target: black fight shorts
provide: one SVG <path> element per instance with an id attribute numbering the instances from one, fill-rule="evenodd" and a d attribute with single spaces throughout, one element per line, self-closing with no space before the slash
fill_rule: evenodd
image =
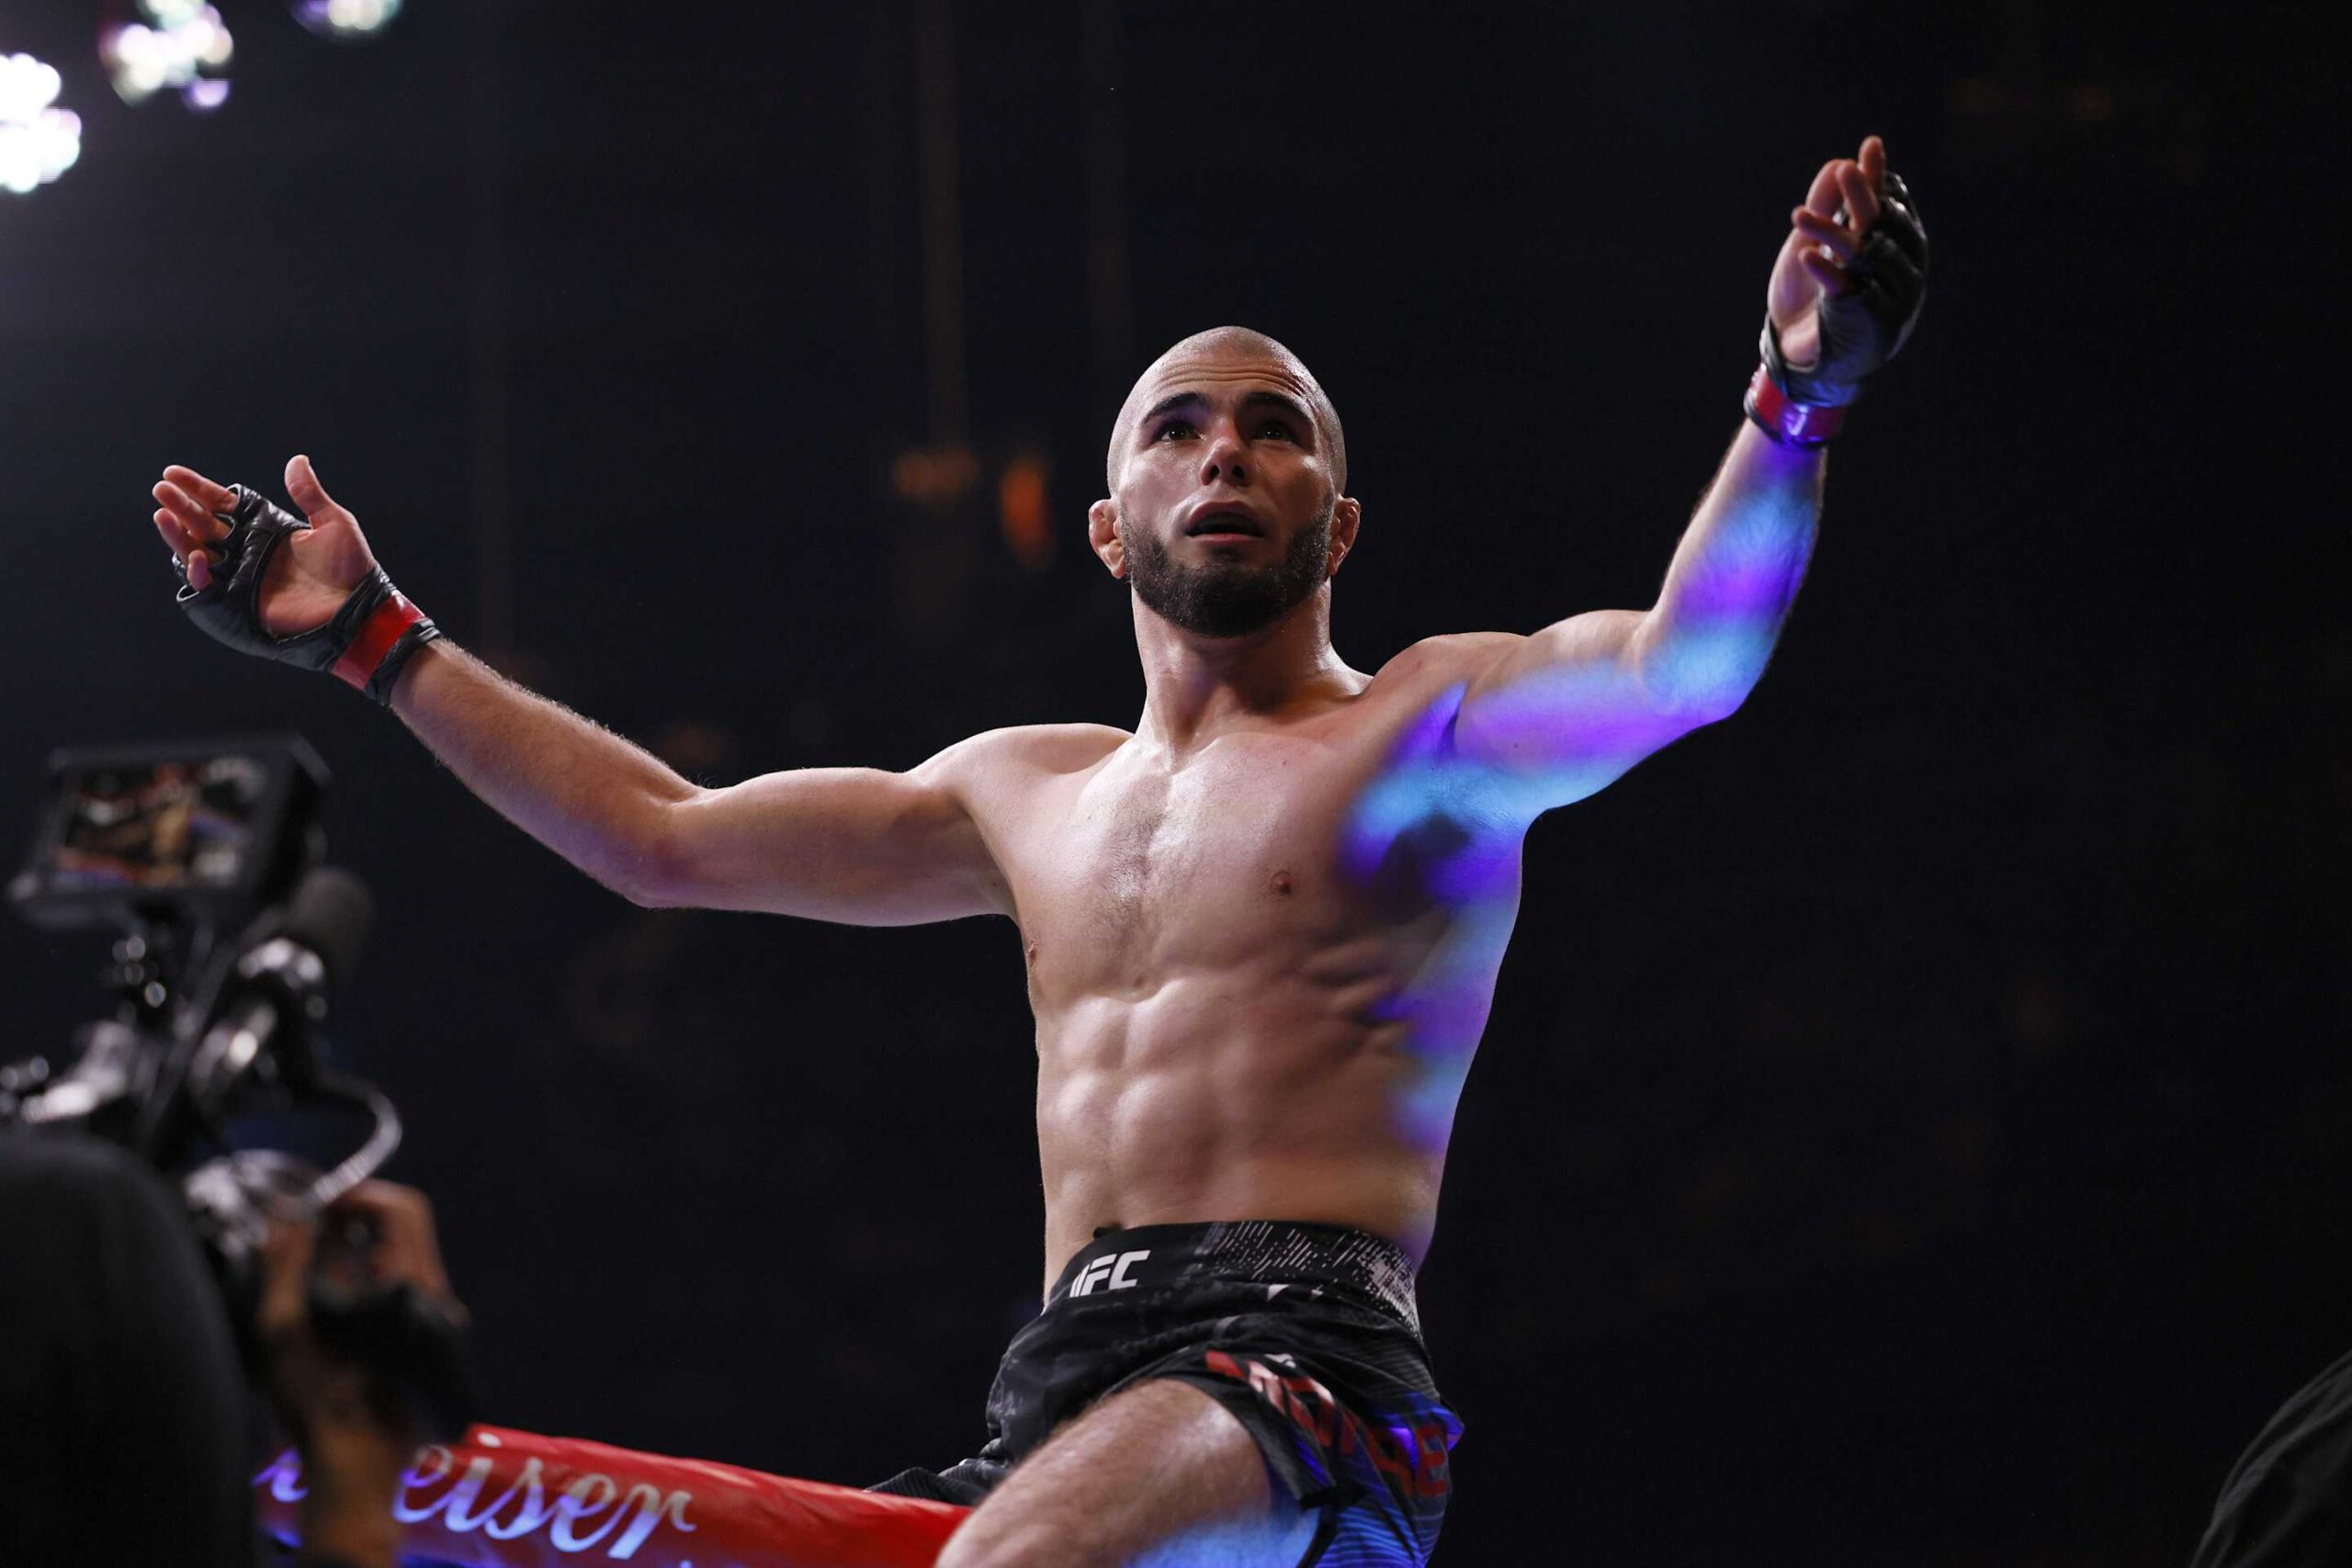
<path id="1" fill-rule="evenodd" d="M 1356 1230 L 1315 1224 L 1249 1222 L 1144 1227 L 1102 1233 L 1062 1270 L 1042 1314 L 1017 1334 L 1002 1360 L 987 1405 L 988 1441 L 978 1456 L 940 1472 L 908 1470 L 872 1490 L 974 1506 L 1061 1425 L 1121 1389 L 1155 1379 L 1185 1382 L 1215 1398 L 1251 1434 L 1277 1483 L 1320 1521 L 1300 1568 L 1419 1568 L 1430 1555 L 1450 1492 L 1449 1455 L 1463 1428 L 1438 1395 L 1419 1331 L 1411 1260 L 1389 1242 Z"/>

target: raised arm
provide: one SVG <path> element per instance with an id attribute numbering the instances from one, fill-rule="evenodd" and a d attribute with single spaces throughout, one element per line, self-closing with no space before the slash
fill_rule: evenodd
<path id="1" fill-rule="evenodd" d="M 1743 426 L 1684 533 L 1656 604 L 1649 611 L 1596 611 L 1573 616 L 1523 638 L 1498 639 L 1478 660 L 1455 727 L 1455 747 L 1465 758 L 1531 775 L 1545 807 L 1588 796 L 1682 734 L 1733 713 L 1761 675 L 1811 556 L 1824 467 L 1820 453 L 1782 448 L 1752 426 Z"/>
<path id="2" fill-rule="evenodd" d="M 365 617 L 349 612 L 379 570 L 354 516 L 327 496 L 305 457 L 288 463 L 286 487 L 311 525 L 283 530 L 254 558 L 256 534 L 221 521 L 240 498 L 191 469 L 173 467 L 155 489 L 157 526 L 183 566 L 201 624 L 232 646 L 338 673 L 384 700 L 475 795 L 601 883 L 639 903 L 764 910 L 859 924 L 908 924 L 1004 910 L 1010 902 L 968 804 L 988 765 L 1007 749 L 992 737 L 976 738 L 903 774 L 862 769 L 816 769 L 777 773 L 718 790 L 697 787 L 627 739 L 502 677 L 443 638 L 391 649 L 401 662 L 389 671 L 363 621 L 389 630 L 395 610 L 414 613 L 385 582 L 383 607 Z"/>
<path id="3" fill-rule="evenodd" d="M 1902 345 L 1925 290 L 1926 243 L 1903 186 L 1886 172 L 1883 144 L 1869 137 L 1857 158 L 1826 164 L 1796 212 L 1769 286 L 1764 368 L 1750 391 L 1749 412 L 1679 544 L 1657 602 L 1648 611 L 1606 611 L 1577 615 L 1524 638 L 1476 639 L 1454 739 L 1464 757 L 1528 774 L 1546 805 L 1563 804 L 1600 788 L 1655 750 L 1735 710 L 1760 678 L 1807 567 L 1820 508 L 1824 442 L 1870 372 Z"/>
<path id="4" fill-rule="evenodd" d="M 600 882 L 640 904 L 766 911 L 860 925 L 905 925 L 1006 910 L 1010 905 L 965 793 L 991 754 L 993 737 L 974 738 L 905 773 L 859 768 L 820 768 L 776 773 L 722 788 L 699 788 L 627 739 L 510 682 L 443 640 L 418 656 L 394 690 L 392 705 L 411 728 L 478 796 Z"/>

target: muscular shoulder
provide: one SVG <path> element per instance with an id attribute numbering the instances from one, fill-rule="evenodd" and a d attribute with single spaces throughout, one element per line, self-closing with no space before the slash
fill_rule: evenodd
<path id="1" fill-rule="evenodd" d="M 1042 776 L 1078 773 L 1094 765 L 1132 738 L 1125 730 L 1102 725 L 1063 724 L 1012 727 L 984 732 L 951 746 L 920 766 L 915 773 L 968 795 L 991 794 L 1034 782 Z"/>
<path id="2" fill-rule="evenodd" d="M 1442 635 L 1426 638 L 1407 647 L 1385 662 L 1374 676 L 1375 685 L 1404 687 L 1441 686 L 1471 679 L 1528 640 L 1520 634 L 1498 632 L 1476 632 Z"/>

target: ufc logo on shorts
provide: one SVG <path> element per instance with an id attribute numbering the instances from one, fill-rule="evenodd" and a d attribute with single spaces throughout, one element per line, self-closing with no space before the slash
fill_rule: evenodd
<path id="1" fill-rule="evenodd" d="M 1150 1257 L 1149 1250 L 1101 1257 L 1085 1267 L 1073 1283 L 1069 1293 L 1072 1296 L 1089 1295 L 1098 1289 L 1117 1290 L 1136 1288 L 1139 1282 L 1127 1277 L 1128 1268 Z"/>

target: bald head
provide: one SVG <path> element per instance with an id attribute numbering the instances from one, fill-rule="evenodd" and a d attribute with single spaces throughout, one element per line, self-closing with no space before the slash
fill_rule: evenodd
<path id="1" fill-rule="evenodd" d="M 1182 377 L 1184 370 L 1197 365 L 1245 365 L 1253 361 L 1264 364 L 1277 379 L 1295 382 L 1317 425 L 1317 434 L 1327 455 L 1335 491 L 1346 493 L 1346 448 L 1336 408 L 1303 361 L 1278 341 L 1250 328 L 1227 325 L 1195 333 L 1172 345 L 1148 367 L 1132 388 L 1117 417 L 1106 454 L 1106 483 L 1112 494 L 1117 491 L 1120 470 L 1134 443 L 1142 414 L 1158 400 L 1159 392 Z"/>

